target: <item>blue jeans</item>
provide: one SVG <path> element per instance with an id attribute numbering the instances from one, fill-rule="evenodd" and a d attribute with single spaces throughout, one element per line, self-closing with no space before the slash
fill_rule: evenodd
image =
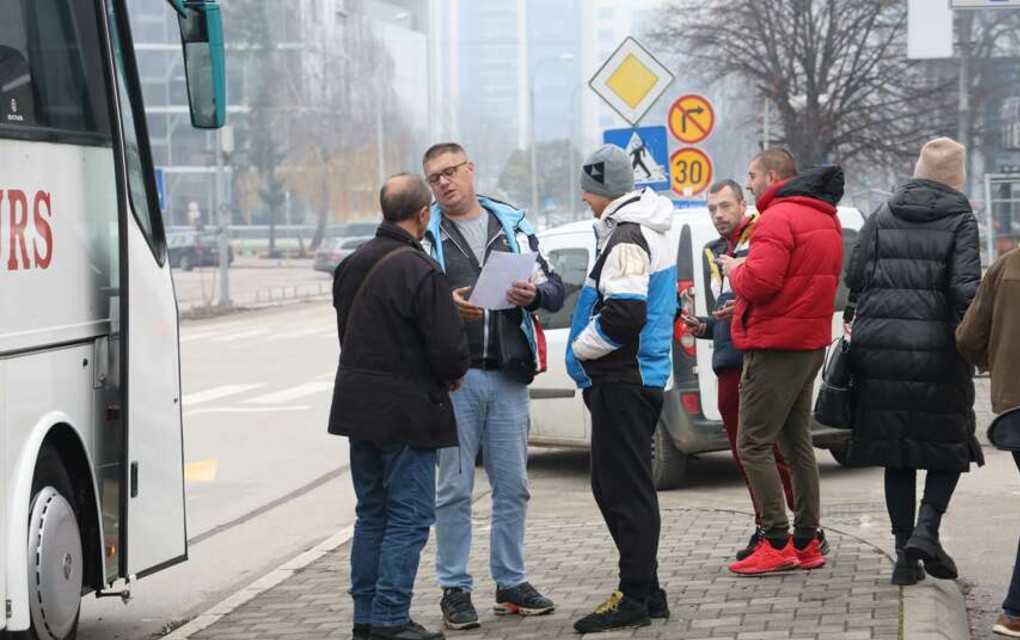
<path id="1" fill-rule="evenodd" d="M 357 499 L 356 518 L 351 553 L 351 587 L 349 591 L 354 601 L 354 623 L 376 626 L 396 626 L 408 622 L 413 588 L 421 552 L 427 541 L 430 527 L 435 522 L 435 485 L 436 451 L 432 449 L 415 449 L 402 445 L 380 445 L 352 440 L 350 444 L 351 473 Z"/>
<path id="2" fill-rule="evenodd" d="M 1015 617 L 1020 616 L 1020 544 L 1019 542 L 1011 580 L 1006 598 L 1003 604 L 1003 610 L 1008 614 Z M 1014 462 L 1020 472 L 1020 453 L 1013 452 Z"/>
<path id="3" fill-rule="evenodd" d="M 462 387 L 451 396 L 458 427 L 459 447 L 440 450 L 436 529 L 437 547 L 437 574 L 441 588 L 456 587 L 471 591 L 472 578 L 467 569 L 472 537 L 471 506 L 476 454 L 481 449 L 485 468 L 492 490 L 492 518 L 490 532 L 490 572 L 498 587 L 511 588 L 527 581 L 523 553 L 527 506 L 530 495 L 526 471 L 528 430 L 530 425 L 528 389 L 526 385 L 511 380 L 497 370 L 485 371 L 472 367 L 466 375 Z"/>

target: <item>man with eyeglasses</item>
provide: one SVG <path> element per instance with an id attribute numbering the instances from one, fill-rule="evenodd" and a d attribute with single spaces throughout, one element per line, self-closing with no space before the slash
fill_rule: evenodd
<path id="1" fill-rule="evenodd" d="M 434 144 L 424 155 L 423 168 L 434 195 L 431 224 L 425 239 L 426 247 L 443 268 L 454 290 L 453 298 L 466 325 L 472 363 L 461 388 L 451 396 L 458 427 L 459 447 L 440 450 L 436 513 L 437 574 L 443 593 L 441 602 L 444 624 L 451 629 L 470 629 L 481 625 L 470 596 L 474 584 L 467 568 L 472 536 L 471 509 L 475 460 L 480 450 L 492 491 L 492 519 L 490 533 L 490 569 L 496 585 L 496 614 L 542 615 L 553 611 L 555 605 L 528 583 L 523 554 L 527 502 L 530 496 L 526 472 L 529 411 L 528 385 L 540 369 L 539 328 L 531 314 L 540 308 L 554 313 L 564 304 L 563 282 L 540 253 L 535 231 L 520 208 L 475 193 L 474 166 L 459 143 Z M 488 311 L 466 300 L 489 255 L 494 252 L 539 253 L 530 282 L 515 282 L 506 295 L 515 308 L 503 311 Z"/>

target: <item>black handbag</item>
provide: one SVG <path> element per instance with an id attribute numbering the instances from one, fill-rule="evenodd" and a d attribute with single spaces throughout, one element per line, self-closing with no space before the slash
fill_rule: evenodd
<path id="1" fill-rule="evenodd" d="M 817 422 L 830 428 L 852 429 L 853 395 L 854 383 L 849 361 L 850 342 L 845 336 L 839 338 L 830 346 L 823 369 L 821 385 L 814 409 L 814 417 Z"/>
<path id="2" fill-rule="evenodd" d="M 987 438 L 996 449 L 1015 452 L 1020 452 L 1020 407 L 1015 407 L 1004 412 L 995 418 L 987 429 Z"/>

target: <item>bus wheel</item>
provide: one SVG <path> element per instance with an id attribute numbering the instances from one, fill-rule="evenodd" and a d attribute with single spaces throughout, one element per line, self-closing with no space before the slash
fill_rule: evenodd
<path id="1" fill-rule="evenodd" d="M 28 565 L 30 612 L 32 631 L 38 640 L 70 640 L 76 637 L 83 580 L 83 552 L 77 516 L 71 502 L 73 494 L 70 480 L 57 452 L 45 446 L 40 454 L 33 481 L 33 495 L 28 526 Z"/>
<path id="2" fill-rule="evenodd" d="M 661 490 L 667 490 L 677 488 L 683 484 L 687 469 L 688 455 L 677 449 L 663 424 L 659 421 L 652 440 L 652 471 L 656 489 Z"/>

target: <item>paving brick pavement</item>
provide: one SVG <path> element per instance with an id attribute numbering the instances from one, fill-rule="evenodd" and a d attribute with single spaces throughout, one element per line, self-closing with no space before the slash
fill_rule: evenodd
<path id="1" fill-rule="evenodd" d="M 897 639 L 901 629 L 901 597 L 899 588 L 889 585 L 891 561 L 883 551 L 854 537 L 830 529 L 827 534 L 832 548 L 827 565 L 820 569 L 753 578 L 738 577 L 726 570 L 734 550 L 746 542 L 747 514 L 707 509 L 664 510 L 660 552 L 660 579 L 668 593 L 673 617 L 639 630 L 596 635 L 601 640 L 624 638 L 767 640 L 848 640 Z M 476 521 L 471 567 L 476 583 L 474 598 L 483 626 L 467 632 L 447 632 L 447 638 L 466 640 L 536 640 L 548 638 L 578 638 L 571 624 L 607 597 L 616 584 L 615 548 L 601 520 L 551 517 L 529 521 L 526 548 L 531 582 L 559 605 L 553 614 L 541 617 L 496 616 L 491 610 L 496 588 L 488 577 L 488 522 Z M 309 640 L 349 638 L 352 618 L 352 602 L 347 594 L 350 544 L 344 544 L 190 637 L 195 640 Z M 411 616 L 429 628 L 441 627 L 438 603 L 441 594 L 434 580 L 434 540 L 429 541 L 419 573 Z"/>

